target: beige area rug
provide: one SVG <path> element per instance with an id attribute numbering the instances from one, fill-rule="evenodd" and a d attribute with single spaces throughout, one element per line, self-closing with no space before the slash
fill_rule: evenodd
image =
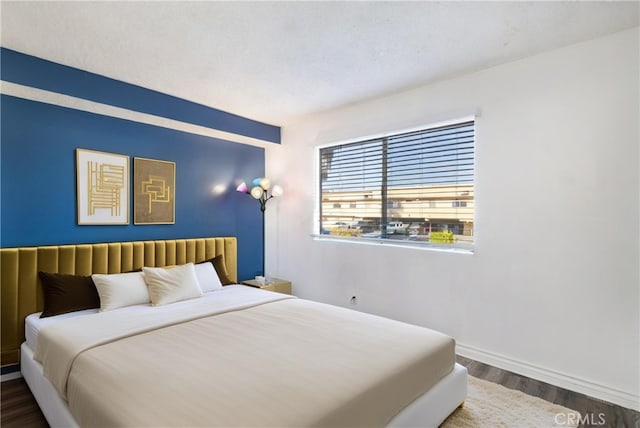
<path id="1" fill-rule="evenodd" d="M 468 393 L 463 408 L 459 408 L 442 424 L 441 428 L 493 428 L 500 427 L 535 428 L 578 427 L 579 413 L 575 411 L 500 385 L 468 376 Z"/>

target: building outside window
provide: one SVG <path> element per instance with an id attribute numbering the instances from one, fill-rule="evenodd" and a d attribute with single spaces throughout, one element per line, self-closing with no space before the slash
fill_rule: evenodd
<path id="1" fill-rule="evenodd" d="M 319 222 L 321 234 L 360 239 L 391 240 L 398 244 L 472 247 L 474 224 L 474 120 L 455 123 L 344 144 L 323 147 L 319 149 L 320 169 L 320 193 Z M 339 201 L 349 201 L 349 205 L 340 205 Z"/>

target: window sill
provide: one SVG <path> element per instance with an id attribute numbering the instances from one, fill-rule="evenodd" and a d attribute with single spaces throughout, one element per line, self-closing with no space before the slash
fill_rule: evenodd
<path id="1" fill-rule="evenodd" d="M 346 238 L 337 236 L 312 234 L 311 237 L 316 241 L 323 241 L 350 244 L 380 246 L 401 248 L 430 251 L 463 254 L 474 254 L 474 248 L 467 246 L 456 246 L 456 244 L 438 244 L 423 242 L 387 239 L 355 238 Z"/>

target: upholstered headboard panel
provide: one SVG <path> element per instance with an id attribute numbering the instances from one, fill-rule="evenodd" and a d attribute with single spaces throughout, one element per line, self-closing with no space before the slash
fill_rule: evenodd
<path id="1" fill-rule="evenodd" d="M 214 237 L 208 238 L 87 244 L 53 246 L 6 248 L 0 249 L 1 345 L 1 366 L 19 363 L 19 347 L 25 339 L 24 328 L 24 321 L 27 315 L 43 310 L 43 295 L 37 271 L 84 275 L 96 273 L 117 273 L 130 271 L 145 266 L 160 267 L 192 262 L 197 263 L 223 254 L 225 263 L 230 279 L 237 281 L 237 241 L 235 237 Z"/>

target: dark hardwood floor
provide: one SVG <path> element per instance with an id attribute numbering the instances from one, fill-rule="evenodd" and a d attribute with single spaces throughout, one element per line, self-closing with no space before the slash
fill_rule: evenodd
<path id="1" fill-rule="evenodd" d="M 584 419 L 586 414 L 588 418 L 582 426 L 587 427 L 624 428 L 640 428 L 640 413 L 577 393 L 567 390 L 459 356 L 457 361 L 466 367 L 472 376 L 500 384 L 566 407 L 579 411 Z M 48 428 L 47 423 L 24 380 L 21 378 L 3 382 L 0 386 L 0 412 L 1 416 L 0 425 L 4 428 Z"/>
<path id="2" fill-rule="evenodd" d="M 44 417 L 23 378 L 18 378 L 0 383 L 0 426 L 4 428 L 48 428 L 49 426 Z"/>

